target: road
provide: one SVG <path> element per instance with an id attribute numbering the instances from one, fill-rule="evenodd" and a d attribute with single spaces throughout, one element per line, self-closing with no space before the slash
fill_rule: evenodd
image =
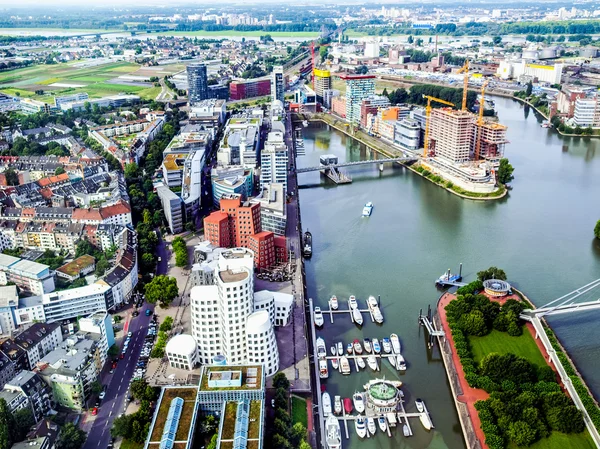
<path id="1" fill-rule="evenodd" d="M 161 87 L 161 91 L 157 96 L 155 100 L 158 101 L 168 101 L 172 99 L 173 95 L 171 91 L 166 85 L 163 78 L 159 78 L 159 83 Z"/>
<path id="2" fill-rule="evenodd" d="M 153 309 L 153 305 L 144 304 L 141 309 L 142 313 L 137 317 L 131 319 L 128 330 L 133 333 L 125 358 L 118 362 L 117 367 L 112 375 L 108 373 L 106 367 L 101 377 L 103 385 L 108 385 L 105 398 L 98 409 L 98 413 L 95 417 L 88 413 L 83 428 L 88 432 L 88 437 L 82 449 L 105 449 L 111 440 L 110 430 L 114 419 L 124 412 L 126 405 L 128 389 L 131 381 L 151 318 L 143 313 L 147 307 Z"/>

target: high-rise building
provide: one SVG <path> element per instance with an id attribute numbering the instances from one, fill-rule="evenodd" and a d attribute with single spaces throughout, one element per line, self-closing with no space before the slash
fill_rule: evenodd
<path id="1" fill-rule="evenodd" d="M 346 82 L 346 118 L 349 122 L 358 124 L 360 123 L 361 113 L 361 108 L 362 100 L 374 94 L 375 92 L 375 76 L 371 75 L 343 75 L 339 77 Z"/>
<path id="2" fill-rule="evenodd" d="M 314 88 L 317 100 L 319 103 L 324 104 L 324 95 L 325 91 L 331 89 L 331 74 L 329 70 L 313 69 L 314 83 Z"/>
<path id="3" fill-rule="evenodd" d="M 285 90 L 285 86 L 284 71 L 283 66 L 274 66 L 271 77 L 271 94 L 272 100 L 278 100 L 283 103 L 285 102 L 285 98 L 284 94 Z"/>
<path id="4" fill-rule="evenodd" d="M 600 127 L 600 101 L 596 98 L 578 98 L 575 103 L 573 120 L 576 126 L 583 127 L 590 127 L 595 128 Z"/>
<path id="5" fill-rule="evenodd" d="M 437 108 L 432 110 L 430 117 L 430 129 L 429 133 L 430 143 L 429 148 L 434 151 L 436 156 L 453 163 L 459 163 L 467 161 L 470 159 L 472 145 L 474 140 L 474 125 L 473 114 L 467 111 L 458 110 L 454 110 L 450 108 Z"/>
<path id="6" fill-rule="evenodd" d="M 208 98 L 208 90 L 207 69 L 205 64 L 191 64 L 187 66 L 188 86 L 188 102 L 192 105 Z"/>
<path id="7" fill-rule="evenodd" d="M 266 184 L 275 183 L 283 184 L 284 188 L 287 189 L 287 175 L 288 153 L 287 146 L 285 145 L 283 132 L 278 131 L 271 131 L 268 135 L 264 148 L 261 153 L 261 169 L 260 184 L 261 190 Z"/>

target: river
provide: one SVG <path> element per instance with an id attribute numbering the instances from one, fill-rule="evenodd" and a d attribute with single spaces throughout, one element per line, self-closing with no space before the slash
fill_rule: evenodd
<path id="1" fill-rule="evenodd" d="M 600 277 L 600 245 L 593 239 L 593 228 L 600 215 L 600 140 L 563 138 L 556 133 L 540 127 L 540 120 L 531 109 L 509 99 L 495 98 L 500 121 L 508 126 L 508 144 L 505 153 L 515 168 L 514 188 L 505 199 L 489 202 L 463 200 L 401 167 L 387 166 L 381 174 L 375 165 L 349 168 L 353 184 L 336 186 L 316 172 L 299 175 L 302 226 L 313 233 L 313 258 L 305 263 L 308 296 L 325 309 L 332 293 L 344 302 L 353 293 L 362 302 L 369 294 L 380 295 L 386 322 L 380 327 L 368 321 L 360 331 L 344 315 L 330 325 L 328 316 L 323 330 L 318 333 L 325 338 L 328 348 L 333 341 L 351 342 L 353 338 L 382 337 L 396 331 L 400 337 L 409 369 L 401 377 L 408 402 L 408 411 L 414 411 L 414 397 L 424 398 L 432 416 L 436 431 L 426 433 L 417 420 L 412 420 L 415 436 L 406 440 L 397 429 L 392 439 L 378 433 L 378 438 L 360 442 L 361 448 L 459 449 L 465 446 L 442 362 L 438 350 L 428 351 L 423 331 L 417 324 L 419 309 L 435 304 L 440 294 L 434 286 L 434 280 L 450 267 L 455 272 L 462 261 L 467 282 L 476 278 L 476 271 L 492 266 L 504 268 L 512 284 L 521 289 L 538 305 L 542 305 Z M 600 331 L 593 325 L 600 317 L 600 312 L 551 318 L 550 322 L 576 362 L 596 396 L 600 398 L 600 379 L 596 362 L 600 356 Z M 335 153 L 342 162 L 367 158 L 364 147 L 335 130 L 330 131 L 324 126 L 312 125 L 304 130 L 306 154 L 297 159 L 298 168 L 318 165 L 319 155 Z M 374 375 L 367 371 L 344 378 L 335 371 L 326 382 L 327 392 L 349 397 Z M 368 201 L 375 203 L 371 218 L 361 218 L 362 207 Z M 359 441 L 351 427 L 351 439 L 343 448 L 358 448 Z M 385 363 L 381 374 L 389 378 L 398 378 Z"/>

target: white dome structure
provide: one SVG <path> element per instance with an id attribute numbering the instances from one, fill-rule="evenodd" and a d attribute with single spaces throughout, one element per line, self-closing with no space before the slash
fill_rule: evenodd
<path id="1" fill-rule="evenodd" d="M 166 346 L 166 353 L 171 367 L 180 369 L 191 370 L 198 364 L 198 353 L 196 340 L 191 335 L 185 334 L 181 334 L 175 336 L 169 340 Z"/>
<path id="2" fill-rule="evenodd" d="M 269 377 L 275 374 L 279 368 L 279 354 L 274 332 L 269 312 L 262 310 L 249 315 L 246 324 L 246 334 L 247 364 L 262 364 L 264 368 L 266 377 Z"/>

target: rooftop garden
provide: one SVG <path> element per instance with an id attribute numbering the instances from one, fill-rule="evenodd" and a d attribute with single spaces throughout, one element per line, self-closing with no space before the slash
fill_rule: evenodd
<path id="1" fill-rule="evenodd" d="M 197 392 L 197 388 L 166 388 L 159 406 L 150 441 L 159 442 L 163 432 L 171 402 L 175 397 L 181 397 L 184 401 L 184 406 L 177 431 L 176 439 L 180 441 L 187 439 Z"/>
<path id="2" fill-rule="evenodd" d="M 262 366 L 211 366 L 204 369 L 200 384 L 200 391 L 217 391 L 222 390 L 226 391 L 231 390 L 254 390 L 262 388 Z M 221 371 L 242 371 L 242 385 L 239 387 L 235 386 L 229 387 L 215 387 L 213 388 L 208 386 L 209 372 L 211 376 Z M 248 377 L 247 374 L 247 370 L 253 368 L 257 370 L 256 379 L 256 385 L 248 385 L 247 382 Z"/>

